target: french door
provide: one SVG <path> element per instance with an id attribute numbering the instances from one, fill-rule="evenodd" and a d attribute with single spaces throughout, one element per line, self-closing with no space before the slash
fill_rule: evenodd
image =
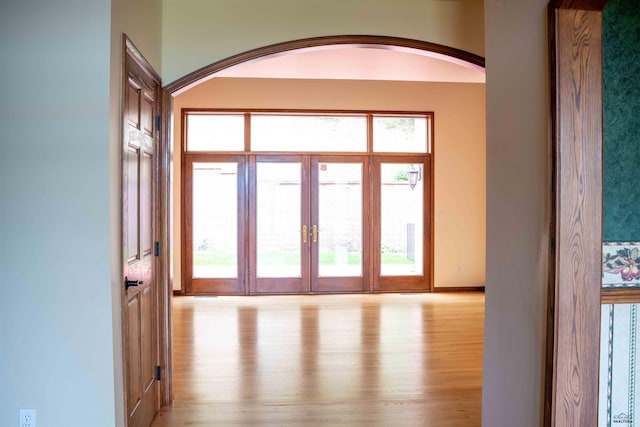
<path id="1" fill-rule="evenodd" d="M 430 158 L 423 156 L 306 155 L 229 155 L 195 154 L 186 157 L 184 210 L 185 214 L 184 256 L 185 289 L 188 294 L 253 294 L 428 291 L 430 275 Z M 416 174 L 413 180 L 407 177 Z"/>
<path id="2" fill-rule="evenodd" d="M 368 222 L 368 204 L 365 198 L 367 184 L 364 173 L 367 169 L 368 159 L 363 156 L 251 156 L 249 189 L 250 218 L 255 218 L 250 224 L 250 253 L 249 264 L 251 293 L 363 292 L 368 290 L 368 278 L 362 263 L 369 248 Z"/>

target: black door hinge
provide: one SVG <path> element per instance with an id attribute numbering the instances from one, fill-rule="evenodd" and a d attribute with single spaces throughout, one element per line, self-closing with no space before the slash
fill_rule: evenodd
<path id="1" fill-rule="evenodd" d="M 159 115 L 157 116 L 156 117 L 155 129 L 158 131 L 160 130 L 161 117 Z"/>
<path id="2" fill-rule="evenodd" d="M 156 240 L 154 247 L 154 253 L 156 257 L 159 257 L 160 253 L 160 243 L 157 241 Z"/>
<path id="3" fill-rule="evenodd" d="M 156 366 L 156 380 L 158 380 L 158 381 L 162 379 L 161 374 L 161 368 L 160 366 Z"/>

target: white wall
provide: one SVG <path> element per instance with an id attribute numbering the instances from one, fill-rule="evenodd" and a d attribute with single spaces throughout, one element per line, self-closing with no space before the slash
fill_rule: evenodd
<path id="1" fill-rule="evenodd" d="M 549 136 L 549 92 L 547 30 L 547 0 L 518 1 L 500 0 L 485 0 L 485 11 L 487 116 L 487 269 L 483 398 L 483 426 L 541 426 L 543 387 L 548 236 Z"/>
<path id="2" fill-rule="evenodd" d="M 3 4 L 0 16 L 0 56 L 2 60 L 0 86 L 0 133 L 1 137 L 0 170 L 0 279 L 2 283 L 0 308 L 0 426 L 18 426 L 18 407 L 36 408 L 40 427 L 111 426 L 115 425 L 113 343 L 110 247 L 111 242 L 110 203 L 109 126 L 110 1 L 86 2 L 63 0 L 54 2 L 23 0 Z"/>
<path id="3" fill-rule="evenodd" d="M 180 159 L 181 135 L 180 120 L 182 108 L 246 108 L 365 110 L 434 111 L 435 137 L 435 236 L 434 283 L 436 287 L 484 286 L 485 280 L 485 110 L 484 84 L 470 83 L 429 83 L 385 81 L 214 78 L 175 97 L 173 105 L 174 119 L 174 176 L 180 176 Z M 173 224 L 175 236 L 181 236 L 179 212 L 181 194 L 180 181 L 175 179 L 173 206 L 176 211 Z M 180 289 L 180 239 L 174 239 L 174 289 Z"/>
<path id="4" fill-rule="evenodd" d="M 484 54 L 483 31 L 483 9 L 481 0 L 448 1 L 434 0 L 327 0 L 318 1 L 280 0 L 259 1 L 250 0 L 163 0 L 163 80 L 168 83 L 211 63 L 255 48 L 286 41 L 319 36 L 353 34 L 384 35 L 417 39 L 454 47 L 480 55 Z"/>
<path id="5" fill-rule="evenodd" d="M 120 55 L 121 34 L 111 34 L 127 28 L 147 34 L 160 34 L 160 3 L 154 0 L 86 2 L 63 0 L 52 2 L 24 0 L 3 5 L 0 20 L 1 55 L 0 104 L 0 282 L 0 425 L 10 427 L 18 424 L 18 408 L 28 407 L 37 409 L 38 425 L 46 427 L 103 426 L 123 425 L 120 325 L 119 187 Z M 149 47 L 155 64 L 160 65 L 160 40 L 154 43 L 143 41 L 138 47 Z M 135 19 L 141 12 L 153 18 Z"/>

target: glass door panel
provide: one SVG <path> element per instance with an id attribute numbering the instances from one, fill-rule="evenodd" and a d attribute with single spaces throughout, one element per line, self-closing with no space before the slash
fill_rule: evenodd
<path id="1" fill-rule="evenodd" d="M 416 176 L 416 182 L 409 181 L 411 174 L 421 174 L 422 165 L 399 163 L 382 163 L 381 168 L 381 183 L 380 190 L 381 198 L 380 271 L 382 276 L 398 276 L 423 275 L 423 196 L 424 192 L 423 181 L 420 176 Z"/>
<path id="2" fill-rule="evenodd" d="M 255 291 L 259 293 L 268 292 L 305 292 L 303 277 L 308 281 L 308 221 L 302 222 L 308 211 L 303 201 L 308 198 L 304 159 L 299 156 L 280 158 L 258 157 L 255 163 L 255 233 Z"/>
<path id="3" fill-rule="evenodd" d="M 365 241 L 363 231 L 366 206 L 364 202 L 365 184 L 363 177 L 366 161 L 363 157 L 344 157 L 327 156 L 312 158 L 312 209 L 311 242 L 312 290 L 320 292 L 357 292 L 365 290 L 364 267 Z"/>
<path id="4" fill-rule="evenodd" d="M 431 245 L 430 207 L 431 199 L 431 174 L 429 157 L 381 157 L 377 163 L 377 169 L 375 198 L 378 205 L 376 233 L 376 246 L 374 258 L 376 277 L 374 277 L 374 291 L 391 292 L 428 291 L 431 271 L 430 264 L 425 264 Z"/>
<path id="5" fill-rule="evenodd" d="M 257 277 L 301 277 L 301 241 L 300 237 L 301 229 L 301 163 L 257 163 L 257 196 Z"/>
<path id="6" fill-rule="evenodd" d="M 323 277 L 362 277 L 362 163 L 318 163 L 318 170 L 318 226 L 317 236 L 319 263 L 318 276 Z"/>
<path id="7" fill-rule="evenodd" d="M 245 294 L 245 269 L 243 261 L 245 252 L 245 228 L 242 219 L 246 216 L 245 201 L 245 190 L 246 174 L 245 161 L 242 156 L 220 156 L 204 154 L 188 156 L 185 163 L 185 187 L 191 190 L 185 192 L 184 251 L 185 260 L 183 276 L 187 294 Z"/>
<path id="8" fill-rule="evenodd" d="M 194 278 L 238 278 L 238 222 L 237 195 L 238 167 L 237 163 L 193 163 L 193 239 L 192 246 L 193 254 L 192 265 Z"/>

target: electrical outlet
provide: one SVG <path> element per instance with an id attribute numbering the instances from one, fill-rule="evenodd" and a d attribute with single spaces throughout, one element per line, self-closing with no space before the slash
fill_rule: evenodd
<path id="1" fill-rule="evenodd" d="M 19 409 L 19 427 L 36 427 L 36 413 L 35 409 Z"/>

